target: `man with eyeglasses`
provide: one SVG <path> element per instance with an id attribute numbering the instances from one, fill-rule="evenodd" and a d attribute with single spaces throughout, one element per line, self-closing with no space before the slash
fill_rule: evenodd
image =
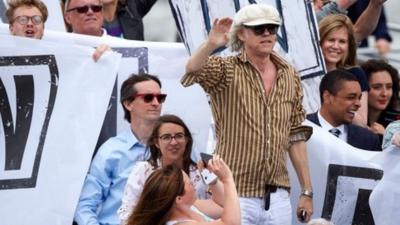
<path id="1" fill-rule="evenodd" d="M 212 110 L 215 121 L 217 140 L 216 151 L 227 163 L 232 170 L 240 199 L 242 225 L 275 224 L 291 224 L 292 212 L 289 195 L 289 180 L 286 164 L 287 151 L 295 169 L 302 189 L 296 213 L 300 222 L 308 222 L 313 212 L 313 205 L 312 200 L 313 194 L 309 172 L 305 141 L 309 138 L 312 132 L 312 127 L 302 125 L 306 115 L 302 105 L 302 89 L 300 80 L 296 70 L 273 50 L 277 39 L 277 32 L 282 22 L 279 13 L 274 7 L 264 4 L 251 4 L 240 9 L 235 15 L 233 19 L 227 18 L 216 19 L 207 39 L 190 58 L 186 66 L 186 73 L 181 81 L 184 86 L 189 86 L 195 83 L 199 83 L 210 96 Z M 228 44 L 233 51 L 238 51 L 239 55 L 226 57 L 210 56 L 214 51 Z"/>
<path id="2" fill-rule="evenodd" d="M 147 159 L 149 155 L 145 154 L 147 140 L 151 135 L 154 124 L 160 115 L 162 103 L 165 101 L 167 95 L 161 93 L 161 82 L 157 77 L 147 74 L 134 75 L 134 74 L 123 82 L 120 92 L 120 102 L 124 110 L 125 119 L 130 123 L 130 130 L 129 130 L 107 140 L 99 149 L 93 160 L 83 186 L 79 201 L 76 210 L 74 219 L 80 225 L 116 225 L 121 223 L 116 212 L 120 206 L 123 193 L 127 179 L 133 167 L 137 161 L 143 161 Z"/>
<path id="3" fill-rule="evenodd" d="M 40 39 L 43 37 L 44 29 L 44 24 L 46 21 L 48 16 L 48 12 L 47 8 L 45 4 L 39 0 L 16 0 L 8 2 L 9 7 L 6 12 L 6 15 L 9 22 L 9 30 L 12 35 L 27 37 L 31 38 Z"/>
<path id="4" fill-rule="evenodd" d="M 6 12 L 6 15 L 9 22 L 9 29 L 11 34 L 17 36 L 39 39 L 42 39 L 44 32 L 44 25 L 47 19 L 48 15 L 48 11 L 46 5 L 42 1 L 38 0 L 13 0 L 8 2 L 8 8 Z M 109 46 L 104 44 L 100 44 L 95 50 L 92 56 L 95 62 L 99 59 L 105 51 L 109 50 Z"/>

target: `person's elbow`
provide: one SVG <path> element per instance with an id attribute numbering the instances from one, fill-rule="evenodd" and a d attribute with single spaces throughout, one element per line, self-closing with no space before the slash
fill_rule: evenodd
<path id="1" fill-rule="evenodd" d="M 190 58 L 187 63 L 185 68 L 185 72 L 186 74 L 196 71 L 196 69 L 192 59 Z"/>

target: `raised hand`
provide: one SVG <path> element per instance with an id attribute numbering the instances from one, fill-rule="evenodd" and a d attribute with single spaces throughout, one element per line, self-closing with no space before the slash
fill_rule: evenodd
<path id="1" fill-rule="evenodd" d="M 222 159 L 217 155 L 215 155 L 214 154 L 213 159 L 210 160 L 207 166 L 207 170 L 208 169 L 216 175 L 223 183 L 229 180 L 233 180 L 232 172 Z"/>
<path id="2" fill-rule="evenodd" d="M 376 122 L 374 122 L 370 127 L 370 129 L 373 133 L 383 135 L 385 131 L 385 130 L 384 126 Z"/>
<path id="3" fill-rule="evenodd" d="M 93 53 L 92 57 L 95 62 L 97 62 L 106 51 L 110 51 L 112 49 L 106 44 L 102 44 L 100 45 L 96 48 L 94 53 Z"/>
<path id="4" fill-rule="evenodd" d="M 231 18 L 225 17 L 226 18 L 216 19 L 214 20 L 213 25 L 209 34 L 208 38 L 208 42 L 214 46 L 216 48 L 224 46 L 228 43 L 229 39 L 228 34 L 233 21 Z"/>

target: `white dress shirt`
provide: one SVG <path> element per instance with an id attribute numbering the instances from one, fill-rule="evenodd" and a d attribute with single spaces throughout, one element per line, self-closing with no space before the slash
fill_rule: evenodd
<path id="1" fill-rule="evenodd" d="M 332 126 L 329 122 L 324 119 L 320 113 L 320 111 L 318 111 L 317 116 L 318 114 L 318 119 L 321 126 L 324 130 L 328 131 L 334 128 L 338 129 L 341 132 L 338 138 L 346 142 L 347 142 L 347 126 L 346 126 L 343 124 L 339 126 L 336 127 Z"/>

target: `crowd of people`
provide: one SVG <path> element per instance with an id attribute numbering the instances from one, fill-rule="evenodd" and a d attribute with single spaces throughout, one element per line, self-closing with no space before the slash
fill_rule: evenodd
<path id="1" fill-rule="evenodd" d="M 302 124 L 306 118 L 351 145 L 364 150 L 379 151 L 391 144 L 400 146 L 399 105 L 399 76 L 397 70 L 384 60 L 369 60 L 363 63 L 357 60 L 357 50 L 360 42 L 373 32 L 377 37 L 377 48 L 382 56 L 389 51 L 390 35 L 374 30 L 377 24 L 384 23 L 385 15 L 381 13 L 385 0 L 356 1 L 352 0 L 323 1 L 317 0 L 313 2 L 319 21 L 320 44 L 327 70 L 321 81 L 319 91 L 321 106 L 319 110 L 307 115 L 302 105 L 303 97 L 302 86 L 299 75 L 295 68 L 273 50 L 283 18 L 274 7 L 264 4 L 253 4 L 243 7 L 231 18 L 227 17 L 216 19 L 206 40 L 189 58 L 181 82 L 184 87 L 199 84 L 209 96 L 212 113 L 214 118 L 217 141 L 213 158 L 207 162 L 202 161 L 196 162 L 191 159 L 193 140 L 191 132 L 183 120 L 175 115 L 161 115 L 162 106 L 168 95 L 162 92 L 162 84 L 158 77 L 150 74 L 133 74 L 123 82 L 120 91 L 120 102 L 130 129 L 108 139 L 99 149 L 94 157 L 85 180 L 73 220 L 79 225 L 102 224 L 146 225 L 151 224 L 185 225 L 208 224 L 222 225 L 292 224 L 292 208 L 289 196 L 290 187 L 286 159 L 288 155 L 297 174 L 301 190 L 295 214 L 300 222 L 314 224 L 332 224 L 325 220 L 311 220 L 313 213 L 313 192 L 307 157 L 306 142 L 312 134 L 312 128 Z M 143 40 L 143 18 L 156 1 L 108 0 L 62 0 L 64 18 L 70 32 L 99 37 L 109 35 L 136 40 Z M 42 39 L 49 12 L 41 0 L 9 0 L 6 14 L 11 35 Z M 212 55 L 215 50 L 226 45 L 237 55 L 225 57 Z M 202 173 L 207 169 L 219 178 L 214 182 L 206 184 Z M 103 43 L 93 53 L 94 60 L 98 60 L 104 52 L 111 49 Z M 345 14 L 358 3 L 363 4 L 363 10 L 353 17 Z"/>

